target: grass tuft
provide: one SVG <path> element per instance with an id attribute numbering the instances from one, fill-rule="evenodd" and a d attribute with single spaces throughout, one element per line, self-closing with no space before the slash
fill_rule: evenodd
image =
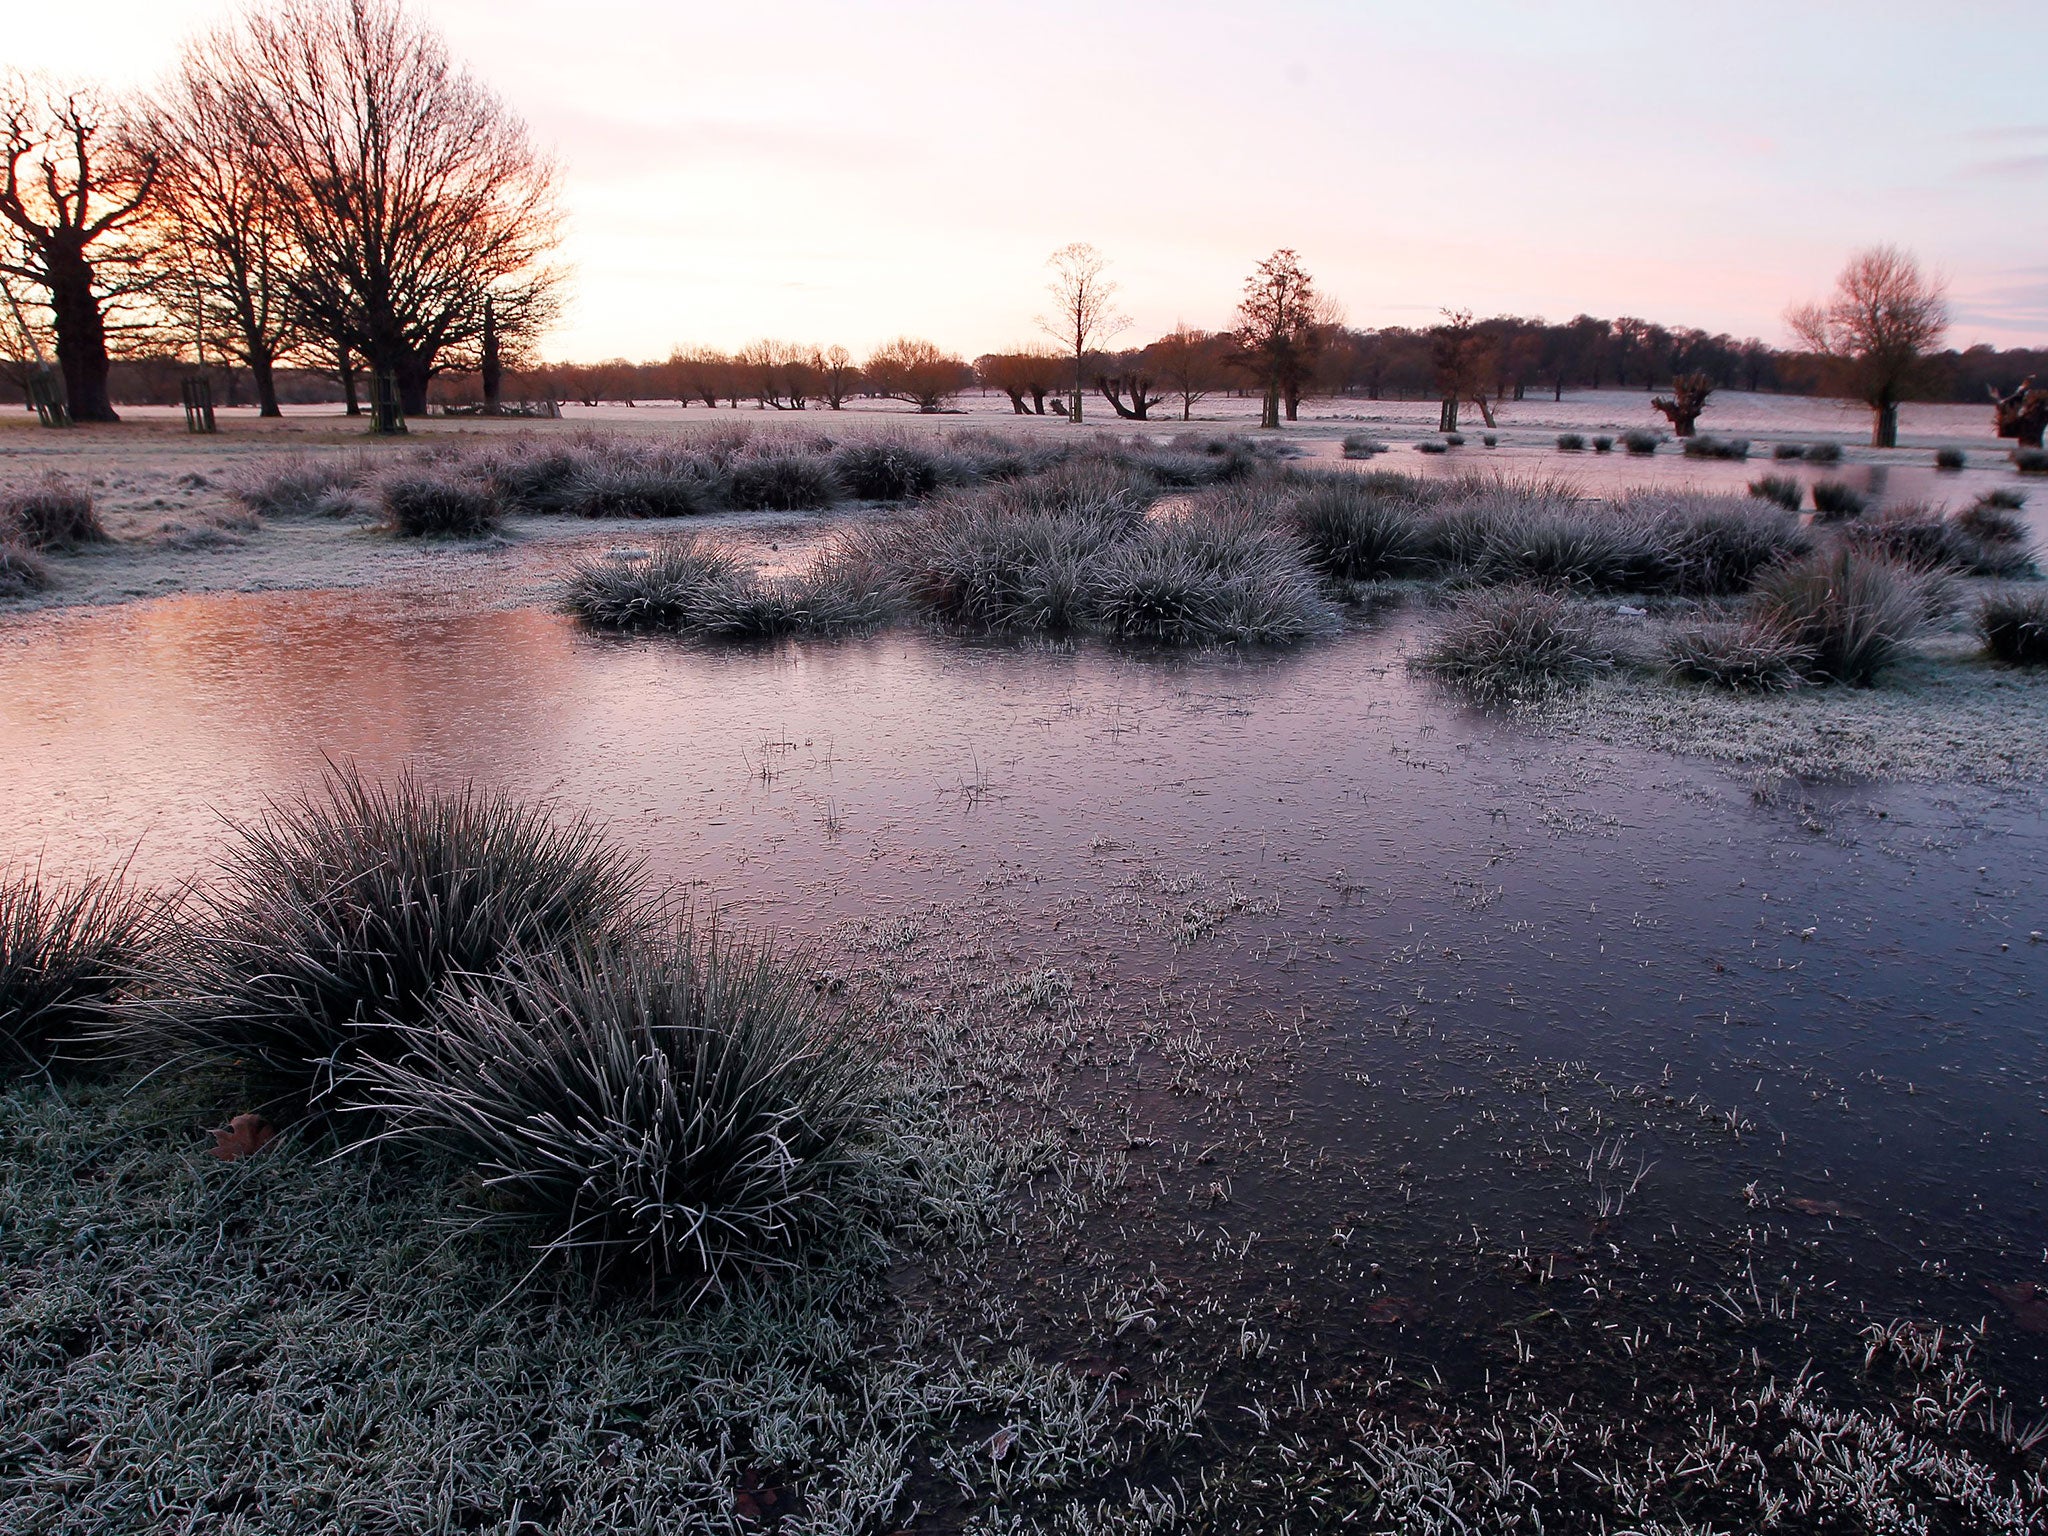
<path id="1" fill-rule="evenodd" d="M 1611 453 L 1615 445 L 1615 440 L 1612 436 L 1600 435 L 1595 437 L 1591 440 L 1593 450 L 1597 453 Z"/>
<path id="2" fill-rule="evenodd" d="M 49 565 L 36 551 L 5 539 L 0 539 L 0 599 L 19 598 L 48 589 L 52 581 Z"/>
<path id="3" fill-rule="evenodd" d="M 1655 454 L 1663 441 L 1662 436 L 1656 432 L 1640 429 L 1631 429 L 1621 434 L 1621 441 L 1627 453 L 1637 456 L 1650 456 Z"/>
<path id="4" fill-rule="evenodd" d="M 830 461 L 820 454 L 796 452 L 762 452 L 738 457 L 728 466 L 727 495 L 730 503 L 735 509 L 785 511 L 820 510 L 833 506 L 843 492 Z"/>
<path id="5" fill-rule="evenodd" d="M 1389 451 L 1388 444 L 1366 433 L 1348 433 L 1342 438 L 1341 448 L 1343 457 L 1347 459 L 1368 459 Z"/>
<path id="6" fill-rule="evenodd" d="M 1787 628 L 1773 622 L 1722 618 L 1692 624 L 1676 629 L 1665 641 L 1666 668 L 1675 677 L 1745 692 L 1784 691 L 1803 685 L 1815 657 Z"/>
<path id="7" fill-rule="evenodd" d="M 320 457 L 302 454 L 259 464 L 233 478 L 229 493 L 248 509 L 265 518 L 330 516 L 364 484 L 366 466 L 358 455 Z"/>
<path id="8" fill-rule="evenodd" d="M 1583 683 L 1611 664 L 1611 656 L 1584 607 L 1564 596 L 1530 587 L 1501 587 L 1470 592 L 1458 602 L 1444 628 L 1418 659 L 1418 667 L 1488 703 L 1531 698 Z"/>
<path id="9" fill-rule="evenodd" d="M 2028 667 L 2048 666 L 2048 591 L 2037 589 L 2004 591 L 1987 598 L 1977 611 L 1976 626 L 1988 654 L 2009 665 Z"/>
<path id="10" fill-rule="evenodd" d="M 1376 580 L 1416 573 L 1426 565 L 1421 536 L 1422 508 L 1411 498 L 1373 484 L 1368 477 L 1349 474 L 1316 482 L 1286 505 L 1286 516 L 1310 563 L 1329 577 L 1345 580 Z"/>
<path id="11" fill-rule="evenodd" d="M 1815 520 L 1823 522 L 1850 520 L 1861 516 L 1868 507 L 1867 497 L 1842 481 L 1817 481 L 1812 488 Z"/>
<path id="12" fill-rule="evenodd" d="M 1804 498 L 1804 490 L 1800 481 L 1789 476 L 1767 475 L 1749 483 L 1749 495 L 1755 498 L 1774 503 L 1789 511 L 1797 512 L 1801 508 Z"/>
<path id="13" fill-rule="evenodd" d="M 845 444 L 832 457 L 832 469 L 848 494 L 858 499 L 891 502 L 917 499 L 933 494 L 940 486 L 946 466 L 940 456 L 917 444 L 883 439 Z"/>
<path id="14" fill-rule="evenodd" d="M 825 1013 L 800 957 L 779 960 L 768 947 L 686 920 L 661 940 L 509 961 L 501 977 L 446 997 L 425 1021 L 396 1031 L 406 1047 L 364 1064 L 350 1090 L 385 1123 L 384 1138 L 432 1144 L 471 1164 L 490 1198 L 488 1220 L 536 1230 L 539 1251 L 582 1261 L 601 1273 L 660 1289 L 684 1282 L 699 1295 L 765 1267 L 790 1268 L 811 1238 L 858 1215 L 882 1130 L 886 1095 L 867 1019 Z"/>
<path id="15" fill-rule="evenodd" d="M 1584 435 L 1574 432 L 1568 432 L 1557 435 L 1556 446 L 1560 451 L 1571 452 L 1583 451 L 1587 445 Z"/>
<path id="16" fill-rule="evenodd" d="M 1773 459 L 1781 461 L 1796 461 L 1805 459 L 1807 455 L 1806 445 L 1795 443 L 1777 443 L 1772 450 Z"/>
<path id="17" fill-rule="evenodd" d="M 1683 452 L 1685 457 L 1720 460 L 1743 461 L 1749 458 L 1751 445 L 1747 439 L 1724 439 L 1705 434 L 1683 440 Z"/>
<path id="18" fill-rule="evenodd" d="M 1808 462 L 1830 464 L 1841 462 L 1843 451 L 1839 444 L 1830 442 L 1807 445 L 1803 456 Z"/>
<path id="19" fill-rule="evenodd" d="M 0 540 L 34 551 L 64 550 L 111 541 L 95 510 L 90 492 L 55 472 L 46 472 L 28 486 L 0 496 Z"/>
<path id="20" fill-rule="evenodd" d="M 23 1073 L 48 1070 L 53 1049 L 87 1031 L 107 1026 L 113 1006 L 133 980 L 144 955 L 165 931 L 162 902 L 130 886 L 118 872 L 85 878 L 69 886 L 47 884 L 35 873 L 0 881 L 0 1083 Z"/>
<path id="21" fill-rule="evenodd" d="M 586 820 L 475 787 L 437 790 L 409 772 L 388 785 L 369 782 L 349 768 L 330 768 L 319 788 L 271 805 L 260 821 L 236 826 L 214 890 L 167 948 L 149 999 L 113 1027 L 113 1044 L 154 1063 L 183 1058 L 232 1062 L 277 1085 L 292 1103 L 323 1112 L 333 1107 L 335 1090 L 362 1061 L 404 1048 L 391 1026 L 422 1022 L 440 989 L 455 977 L 488 975 L 509 956 L 580 944 L 630 924 L 640 896 L 640 867 Z"/>
<path id="22" fill-rule="evenodd" d="M 1967 468 L 1967 456 L 1963 449 L 1952 447 L 1944 447 L 1936 450 L 1934 457 L 1934 465 L 1938 470 L 1949 471 L 1959 471 Z"/>
<path id="23" fill-rule="evenodd" d="M 444 471 L 412 471 L 392 475 L 381 482 L 378 492 L 388 527 L 400 537 L 474 539 L 493 533 L 500 524 L 503 507 L 487 487 L 467 483 Z"/>
<path id="24" fill-rule="evenodd" d="M 1844 547 L 1765 572 L 1751 601 L 1754 619 L 1781 629 L 1791 641 L 1812 655 L 1808 674 L 1818 680 L 1867 685 L 1892 661 L 1923 624 L 1926 597 L 1913 573 L 1889 561 Z"/>

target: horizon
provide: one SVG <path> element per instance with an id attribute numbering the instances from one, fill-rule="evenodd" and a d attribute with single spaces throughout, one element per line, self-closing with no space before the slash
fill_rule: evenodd
<path id="1" fill-rule="evenodd" d="M 1256 32 L 1216 4 L 1193 5 L 1163 27 L 1121 10 L 1086 25 L 1079 63 L 1062 78 L 1051 62 L 1075 46 L 1075 31 L 1015 4 L 960 15 L 925 2 L 850 10 L 804 1 L 775 13 L 671 13 L 619 0 L 585 7 L 573 32 L 541 5 L 417 2 L 458 58 L 524 117 L 561 162 L 569 304 L 539 350 L 553 361 L 660 358 L 679 345 L 733 348 L 759 338 L 869 349 L 900 334 L 926 336 L 965 356 L 1034 344 L 1051 250 L 1084 239 L 1108 256 L 1133 345 L 1186 323 L 1224 329 L 1254 262 L 1292 246 L 1353 326 L 1428 325 L 1443 308 L 1564 318 L 1631 315 L 1784 345 L 1786 308 L 1824 293 L 1850 251 L 1879 242 L 1902 245 L 1950 280 L 1950 347 L 2036 345 L 2048 336 L 2048 219 L 2037 191 L 2048 174 L 2048 117 L 2032 102 L 2033 50 L 2010 43 L 2043 23 L 2016 5 L 1984 4 L 1932 30 L 1908 6 L 1817 7 L 1790 19 L 1744 3 L 1704 35 L 1611 5 L 1574 6 L 1568 18 L 1485 4 L 1453 32 L 1405 11 L 1359 15 L 1307 0 Z M 223 4 L 120 0 L 88 15 L 36 12 L 15 25 L 15 65 L 119 89 L 155 82 L 186 37 L 232 14 Z M 1015 61 L 1002 82 L 959 63 L 992 57 Z"/>

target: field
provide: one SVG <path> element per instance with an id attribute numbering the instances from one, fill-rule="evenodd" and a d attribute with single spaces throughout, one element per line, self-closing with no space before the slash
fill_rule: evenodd
<path id="1" fill-rule="evenodd" d="M 49 550 L 47 586 L 0 603 L 0 859 L 53 889 L 106 870 L 177 900 L 86 1045 L 51 1049 L 0 1096 L 0 1524 L 21 1530 L 1307 1531 L 2038 1531 L 2048 1519 L 2048 1254 L 2043 1254 L 2048 674 L 2022 657 L 2041 515 L 1973 412 L 1906 414 L 1903 449 L 1876 455 L 1831 405 L 1727 396 L 1702 426 L 1755 440 L 1748 462 L 1559 450 L 1555 439 L 1648 425 L 1608 395 L 1503 405 L 1498 444 L 1420 453 L 1435 407 L 1318 402 L 1278 446 L 1244 440 L 1235 401 L 1204 402 L 1206 422 L 1068 426 L 976 408 L 957 417 L 613 408 L 535 427 L 429 422 L 411 443 L 367 446 L 332 417 L 229 423 L 215 441 L 145 418 L 107 432 L 0 431 L 0 479 L 23 488 L 52 468 L 88 490 L 109 539 Z M 215 1050 L 260 966 L 231 960 L 254 828 L 337 778 L 587 817 L 669 924 L 770 942 L 778 994 L 874 1071 L 850 1180 L 796 1249 L 749 1247 L 711 1282 L 560 1249 L 475 1153 L 399 1133 L 458 1073 L 436 1050 L 540 983 L 453 969 L 398 1051 L 284 1090 L 269 1054 Z M 330 1092 L 373 1092 L 394 1134 L 362 1145 Z M 1798 481 L 1799 512 L 1743 493 L 1773 472 Z M 1866 505 L 1833 521 L 1807 502 L 1834 481 Z M 250 1111 L 279 1132 L 256 1146 L 214 1137 Z M 1772 459 L 1791 442 L 1847 444 L 1838 463 Z M 234 943 L 274 943 L 279 908 Z M 638 915 L 604 941 L 638 954 Z M 2019 603 L 2010 642 L 1983 615 Z"/>

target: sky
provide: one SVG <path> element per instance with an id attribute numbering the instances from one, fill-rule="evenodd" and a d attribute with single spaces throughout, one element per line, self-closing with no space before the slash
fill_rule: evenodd
<path id="1" fill-rule="evenodd" d="M 1881 241 L 1906 247 L 1949 280 L 1954 344 L 2048 345 L 2048 3 L 1959 0 L 1718 0 L 1713 4 L 1181 0 L 1158 4 L 1040 0 L 412 0 L 562 162 L 571 302 L 543 351 L 555 359 L 654 358 L 694 343 L 730 348 L 764 337 L 866 350 L 898 334 L 923 335 L 967 356 L 1036 344 L 1050 251 L 1083 240 L 1108 257 L 1134 345 L 1183 322 L 1223 328 L 1252 265 L 1279 246 L 1292 247 L 1353 325 L 1429 324 L 1444 307 L 1549 317 L 1632 315 L 1784 343 L 1787 305 L 1822 295 L 1851 251 Z M 185 36 L 233 14 L 220 0 L 94 0 L 92 5 L 19 6 L 7 24 L 6 64 L 126 88 L 160 76 Z"/>

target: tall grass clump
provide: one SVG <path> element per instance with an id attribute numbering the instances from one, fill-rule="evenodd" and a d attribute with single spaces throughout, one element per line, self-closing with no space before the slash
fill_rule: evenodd
<path id="1" fill-rule="evenodd" d="M 1814 539 L 1794 515 L 1774 504 L 1747 497 L 1648 492 L 1626 497 L 1615 503 L 1616 516 L 1644 527 L 1654 554 L 1654 567 L 1644 589 L 1693 596 L 1720 596 L 1745 592 L 1764 570 L 1811 553 Z"/>
<path id="2" fill-rule="evenodd" d="M 46 472 L 29 485 L 0 495 L 0 539 L 35 551 L 62 550 L 111 541 L 96 512 L 89 491 L 55 472 Z"/>
<path id="3" fill-rule="evenodd" d="M 1086 609 L 1091 627 L 1118 638 L 1177 645 L 1224 643 L 1288 644 L 1338 627 L 1337 613 L 1321 595 L 1317 578 L 1292 541 L 1244 507 L 1224 505 L 1195 508 L 1181 515 L 1151 521 L 1104 551 L 1091 572 Z"/>
<path id="4" fill-rule="evenodd" d="M 623 946 L 512 960 L 498 980 L 446 997 L 426 1021 L 398 1031 L 405 1048 L 364 1065 L 351 1090 L 386 1126 L 383 1136 L 442 1147 L 471 1165 L 489 1197 L 489 1221 L 531 1231 L 539 1251 L 575 1260 L 620 1281 L 657 1289 L 687 1286 L 696 1296 L 719 1290 L 743 1273 L 792 1265 L 818 1235 L 856 1220 L 884 1183 L 876 1151 L 884 1138 L 887 1100 L 879 1058 L 862 1018 L 827 1015 L 799 960 L 779 960 L 768 947 L 685 921 L 672 936 Z"/>
<path id="5" fill-rule="evenodd" d="M 1794 443 L 1779 443 L 1773 446 L 1772 454 L 1773 459 L 1783 461 L 1794 461 L 1806 459 L 1807 451 L 1806 445 Z"/>
<path id="6" fill-rule="evenodd" d="M 1346 433 L 1342 440 L 1341 449 L 1343 457 L 1347 459 L 1369 459 L 1388 451 L 1388 444 L 1366 433 Z"/>
<path id="7" fill-rule="evenodd" d="M 1817 680 L 1867 685 L 1894 659 L 1922 625 L 1926 604 L 1915 574 L 1891 562 L 1844 547 L 1765 572 L 1752 598 L 1752 616 L 1759 622 L 1774 625 L 1813 657 L 1807 672 Z"/>
<path id="8" fill-rule="evenodd" d="M 840 497 L 842 489 L 829 460 L 818 454 L 798 452 L 758 452 L 735 458 L 727 467 L 727 496 L 731 506 L 743 510 L 801 511 L 829 509 Z"/>
<path id="9" fill-rule="evenodd" d="M 1655 454 L 1663 441 L 1661 435 L 1655 432 L 1641 429 L 1631 429 L 1622 433 L 1621 440 L 1627 453 L 1637 456 L 1650 456 Z"/>
<path id="10" fill-rule="evenodd" d="M 1862 515 L 1868 504 L 1865 497 L 1843 481 L 1817 481 L 1812 489 L 1816 521 L 1836 521 L 1852 519 Z"/>
<path id="11" fill-rule="evenodd" d="M 1610 453 L 1614 448 L 1615 440 L 1612 436 L 1600 435 L 1591 439 L 1593 450 L 1597 453 Z"/>
<path id="12" fill-rule="evenodd" d="M 2048 450 L 2036 448 L 2020 448 L 2014 450 L 2012 458 L 2018 472 L 2024 474 L 2048 474 Z"/>
<path id="13" fill-rule="evenodd" d="M 1972 509 L 1948 516 L 1928 506 L 1896 506 L 1848 526 L 1840 536 L 1849 547 L 1925 571 L 1946 568 L 1983 576 L 2016 577 L 2032 574 L 2035 566 L 2027 550 L 2024 529 L 2002 524 L 1992 515 L 1970 516 Z"/>
<path id="14" fill-rule="evenodd" d="M 1751 446 L 1747 439 L 1722 439 L 1706 433 L 1684 440 L 1683 451 L 1685 457 L 1721 460 L 1743 461 L 1748 459 Z"/>
<path id="15" fill-rule="evenodd" d="M 1347 474 L 1315 482 L 1286 505 L 1286 519 L 1312 565 L 1330 577 L 1345 580 L 1375 580 L 1417 573 L 1427 565 L 1421 537 L 1422 508 L 1413 499 L 1372 485 L 1365 476 Z"/>
<path id="16" fill-rule="evenodd" d="M 714 509 L 716 498 L 715 470 L 689 462 L 644 461 L 631 458 L 601 458 L 578 467 L 552 497 L 563 511 L 579 517 L 653 520 L 695 516 Z"/>
<path id="17" fill-rule="evenodd" d="M 919 444 L 885 439 L 845 444 L 832 455 L 831 468 L 848 494 L 858 499 L 891 502 L 918 499 L 934 493 L 941 484 L 944 465 L 940 456 Z"/>
<path id="18" fill-rule="evenodd" d="M 1782 624 L 1756 619 L 1711 619 L 1680 627 L 1667 637 L 1664 648 L 1667 670 L 1677 678 L 1719 686 L 1734 691 L 1759 692 L 1784 691 L 1803 685 L 1815 661 L 1813 652 Z"/>
<path id="19" fill-rule="evenodd" d="M 1831 442 L 1825 442 L 1809 445 L 1805 448 L 1804 457 L 1808 462 L 1829 464 L 1838 463 L 1842 459 L 1843 451 L 1839 444 Z"/>
<path id="20" fill-rule="evenodd" d="M 377 490 L 388 528 L 401 537 L 470 539 L 482 537 L 496 531 L 502 519 L 502 506 L 487 485 L 469 482 L 445 471 L 411 471 L 394 474 L 382 480 Z"/>
<path id="21" fill-rule="evenodd" d="M 595 629 L 678 631 L 731 640 L 764 639 L 796 631 L 827 635 L 882 623 L 893 613 L 893 597 L 864 564 L 829 551 L 796 577 L 779 581 L 764 581 L 731 550 L 699 538 L 665 539 L 647 554 L 625 558 L 591 555 L 572 564 L 564 592 L 566 608 Z"/>
<path id="22" fill-rule="evenodd" d="M 1580 685 L 1611 664 L 1611 656 L 1583 606 L 1562 595 L 1530 587 L 1501 587 L 1472 591 L 1458 602 L 1441 631 L 1420 656 L 1417 667 L 1489 703 L 1537 697 L 1557 689 Z"/>
<path id="23" fill-rule="evenodd" d="M 1586 446 L 1586 440 L 1583 435 L 1575 432 L 1568 432 L 1557 435 L 1556 446 L 1560 451 L 1571 452 L 1583 451 Z"/>
<path id="24" fill-rule="evenodd" d="M 2024 498 L 2010 492 L 1992 491 L 1985 493 L 1969 506 L 1952 515 L 1956 525 L 1970 536 L 1987 544 L 2003 546 L 2024 546 L 2029 542 L 2030 532 L 2026 522 L 2019 514 L 2024 505 Z"/>
<path id="25" fill-rule="evenodd" d="M 2037 588 L 2029 590 L 2007 590 L 1987 598 L 1977 612 L 1976 627 L 1988 654 L 2009 665 L 2029 667 L 2048 666 L 2048 591 Z"/>
<path id="26" fill-rule="evenodd" d="M 389 784 L 371 782 L 349 768 L 330 768 L 318 788 L 272 804 L 259 820 L 234 826 L 214 887 L 166 949 L 150 998 L 115 1030 L 115 1043 L 154 1063 L 190 1058 L 234 1063 L 279 1086 L 288 1101 L 324 1113 L 359 1063 L 409 1048 L 394 1026 L 422 1023 L 444 985 L 491 973 L 514 954 L 535 955 L 598 941 L 636 923 L 642 868 L 587 820 L 473 786 L 442 791 L 407 771 Z"/>
<path id="27" fill-rule="evenodd" d="M 0 599 L 18 598 L 45 590 L 51 585 L 52 578 L 48 563 L 35 551 L 5 539 L 0 539 Z"/>
<path id="28" fill-rule="evenodd" d="M 1967 456 L 1963 449 L 1952 447 L 1943 447 L 1935 451 L 1934 464 L 1938 470 L 1949 471 L 1960 471 L 1967 467 Z"/>
<path id="29" fill-rule="evenodd" d="M 1431 439 L 1419 441 L 1414 445 L 1416 452 L 1432 455 L 1439 455 L 1448 453 L 1449 449 L 1446 443 Z"/>
<path id="30" fill-rule="evenodd" d="M 258 464 L 232 479 L 229 494 L 259 516 L 282 518 L 334 515 L 341 508 L 353 509 L 356 491 L 363 485 L 368 469 L 359 455 L 316 457 L 304 454 Z"/>
<path id="31" fill-rule="evenodd" d="M 63 885 L 45 882 L 36 871 L 0 881 L 0 1081 L 48 1068 L 53 1050 L 89 1031 L 106 1028 L 119 998 L 130 987 L 147 952 L 164 934 L 163 908 L 157 899 L 132 887 L 119 871 Z"/>
<path id="32" fill-rule="evenodd" d="M 1799 511 L 1804 501 L 1804 489 L 1800 481 L 1789 476 L 1768 475 L 1749 483 L 1748 490 L 1752 497 L 1777 504 L 1789 511 Z"/>

